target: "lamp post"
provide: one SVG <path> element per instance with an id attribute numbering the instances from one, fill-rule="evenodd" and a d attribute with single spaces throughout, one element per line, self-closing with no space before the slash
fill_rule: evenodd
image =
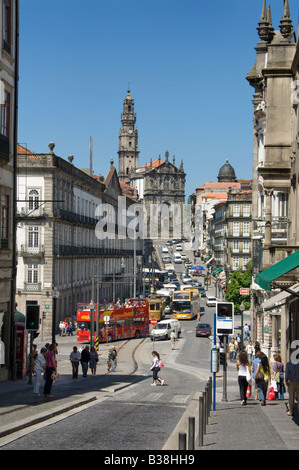
<path id="1" fill-rule="evenodd" d="M 123 256 L 121 259 L 121 276 L 122 274 L 121 281 L 121 301 L 123 304 L 124 300 L 123 288 L 124 286 L 124 279 L 125 265 L 125 261 Z"/>
<path id="2" fill-rule="evenodd" d="M 243 315 L 245 308 L 244 303 L 243 305 L 243 300 L 242 303 L 241 302 L 239 309 L 240 307 L 241 315 L 241 350 L 243 350 Z"/>
<path id="3" fill-rule="evenodd" d="M 53 305 L 52 322 L 52 344 L 55 344 L 55 340 L 56 322 L 56 306 L 57 300 L 59 296 L 59 292 L 56 286 L 52 290 Z"/>
<path id="4" fill-rule="evenodd" d="M 95 304 L 92 298 L 89 305 L 88 304 L 88 309 L 90 309 L 90 343 L 90 347 L 91 349 L 94 345 L 94 316 Z"/>

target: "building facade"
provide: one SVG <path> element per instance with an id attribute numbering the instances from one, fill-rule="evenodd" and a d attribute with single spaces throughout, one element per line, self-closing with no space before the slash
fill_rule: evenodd
<path id="1" fill-rule="evenodd" d="M 25 312 L 27 303 L 37 303 L 41 310 L 41 331 L 44 336 L 51 334 L 53 322 L 56 330 L 61 319 L 75 315 L 77 303 L 94 301 L 115 300 L 122 295 L 127 297 L 133 294 L 133 278 L 128 274 L 134 271 L 134 256 L 142 256 L 140 241 L 129 238 L 126 231 L 127 220 L 122 218 L 123 227 L 119 221 L 119 210 L 126 211 L 132 200 L 122 195 L 116 170 L 112 163 L 106 179 L 85 173 L 73 165 L 73 155 L 69 156 L 67 161 L 54 154 L 54 143 L 49 143 L 49 153 L 37 154 L 20 147 L 18 155 L 18 200 L 17 204 L 18 220 L 17 238 L 18 254 L 18 265 L 16 297 L 19 310 Z M 55 291 L 58 291 L 58 297 L 55 301 L 56 309 L 56 317 L 53 321 Z"/>
<path id="2" fill-rule="evenodd" d="M 0 52 L 0 103 L 1 108 L 0 121 L 0 229 L 0 381 L 15 378 L 16 374 L 15 366 L 16 360 L 15 301 L 15 283 L 16 261 L 15 236 L 15 176 L 17 129 L 18 73 L 18 2 L 14 0 L 0 0 L 1 43 Z"/>
<path id="3" fill-rule="evenodd" d="M 253 208 L 253 279 L 261 272 L 281 261 L 299 249 L 297 228 L 298 220 L 298 93 L 298 43 L 290 16 L 289 1 L 285 0 L 278 31 L 273 29 L 272 22 L 271 7 L 264 1 L 258 31 L 260 39 L 256 47 L 256 61 L 247 78 L 254 91 L 253 101 L 254 109 L 253 152 Z M 265 352 L 269 354 L 280 351 L 284 360 L 288 357 L 291 343 L 298 335 L 298 300 L 294 295 L 286 298 L 285 302 L 277 308 L 274 300 L 271 308 L 263 306 L 266 301 L 275 294 L 279 293 L 279 289 L 265 290 L 253 281 L 252 288 L 252 319 L 254 338 L 260 341 Z M 281 286 L 290 287 L 298 281 L 299 269 L 293 269 L 277 279 Z"/>

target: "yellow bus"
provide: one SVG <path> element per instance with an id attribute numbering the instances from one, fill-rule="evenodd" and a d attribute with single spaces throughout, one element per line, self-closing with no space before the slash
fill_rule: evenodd
<path id="1" fill-rule="evenodd" d="M 197 315 L 200 310 L 200 303 L 199 298 L 197 294 L 188 290 L 182 290 L 173 292 L 172 301 L 172 310 L 173 312 L 172 317 L 181 320 L 188 319 L 192 319 L 197 316 Z"/>

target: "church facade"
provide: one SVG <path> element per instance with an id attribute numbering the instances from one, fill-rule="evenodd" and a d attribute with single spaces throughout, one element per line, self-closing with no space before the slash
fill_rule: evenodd
<path id="1" fill-rule="evenodd" d="M 147 229 L 147 238 L 154 238 L 160 237 L 165 238 L 175 237 L 180 238 L 183 234 L 184 207 L 185 199 L 185 175 L 182 159 L 179 166 L 176 166 L 175 155 L 172 159 L 172 163 L 169 159 L 169 152 L 165 151 L 165 159 L 162 161 L 161 157 L 142 166 L 139 166 L 139 158 L 138 133 L 135 127 L 136 119 L 136 115 L 134 111 L 134 100 L 130 95 L 130 90 L 123 101 L 123 111 L 121 115 L 122 128 L 119 133 L 119 175 L 120 181 L 129 184 L 136 189 L 138 200 L 143 203 Z"/>

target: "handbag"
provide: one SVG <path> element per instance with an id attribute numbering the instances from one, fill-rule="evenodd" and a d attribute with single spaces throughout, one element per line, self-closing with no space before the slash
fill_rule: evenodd
<path id="1" fill-rule="evenodd" d="M 276 372 L 275 376 L 275 380 L 276 382 L 280 382 L 280 373 L 278 372 Z"/>
<path id="2" fill-rule="evenodd" d="M 251 396 L 252 391 L 252 387 L 251 384 L 248 384 L 247 390 L 246 393 L 246 398 L 250 398 Z"/>
<path id="3" fill-rule="evenodd" d="M 268 398 L 266 398 L 270 401 L 272 401 L 276 400 L 275 393 L 273 387 L 270 387 L 269 389 Z"/>
<path id="4" fill-rule="evenodd" d="M 255 376 L 255 381 L 256 383 L 260 383 L 260 382 L 264 381 L 264 374 L 260 371 L 258 371 Z"/>
<path id="5" fill-rule="evenodd" d="M 159 368 L 165 367 L 164 366 L 164 365 L 161 359 L 160 358 L 158 362 Z"/>

